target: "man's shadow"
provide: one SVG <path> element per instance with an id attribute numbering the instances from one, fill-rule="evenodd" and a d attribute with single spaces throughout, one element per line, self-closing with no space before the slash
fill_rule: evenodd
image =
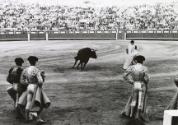
<path id="1" fill-rule="evenodd" d="M 145 125 L 145 124 L 142 120 L 136 119 L 128 119 L 128 120 L 125 125 Z"/>

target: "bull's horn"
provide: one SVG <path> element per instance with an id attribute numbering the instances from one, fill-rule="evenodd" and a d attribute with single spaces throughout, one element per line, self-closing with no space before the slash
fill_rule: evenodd
<path id="1" fill-rule="evenodd" d="M 93 51 L 97 51 L 99 50 L 91 49 Z"/>
<path id="2" fill-rule="evenodd" d="M 96 51 L 93 49 L 91 49 L 91 51 Z"/>

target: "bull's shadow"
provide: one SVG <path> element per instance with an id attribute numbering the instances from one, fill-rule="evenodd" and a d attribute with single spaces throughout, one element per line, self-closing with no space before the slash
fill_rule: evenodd
<path id="1" fill-rule="evenodd" d="M 124 124 L 127 125 L 145 125 L 145 124 L 142 120 L 136 119 L 128 119 L 126 123 Z"/>
<path id="2" fill-rule="evenodd" d="M 83 72 L 92 71 L 96 71 L 103 70 L 103 67 L 98 65 L 88 65 L 85 69 L 81 70 L 80 68 L 76 69 L 78 68 L 68 67 L 59 66 L 54 68 L 53 71 L 53 72 L 60 73 L 70 72 L 79 71 Z"/>
<path id="3" fill-rule="evenodd" d="M 111 74 L 114 75 L 122 74 L 124 71 L 122 68 L 122 64 L 109 65 L 105 63 L 100 64 L 100 63 L 93 63 L 86 66 L 84 70 L 81 70 L 79 67 L 77 71 L 77 68 L 75 68 L 67 66 L 57 66 L 53 67 L 53 71 L 55 72 L 64 73 L 67 71 L 67 72 L 70 71 L 68 72 L 79 71 L 101 71 L 101 74 L 106 75 L 108 75 L 108 72 L 105 71 L 110 71 Z"/>
<path id="4" fill-rule="evenodd" d="M 104 68 L 102 66 L 96 65 L 87 65 L 89 66 L 85 67 L 86 68 L 81 70 L 79 67 L 78 70 L 83 71 L 95 71 L 102 70 Z M 77 69 L 77 68 L 76 67 L 76 69 Z"/>

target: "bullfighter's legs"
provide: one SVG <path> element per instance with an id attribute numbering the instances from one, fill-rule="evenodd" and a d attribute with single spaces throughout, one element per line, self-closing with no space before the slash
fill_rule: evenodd
<path id="1" fill-rule="evenodd" d="M 142 107 L 141 104 L 142 99 L 141 95 L 142 97 L 142 93 L 139 89 L 138 92 L 138 93 L 137 97 L 138 95 L 137 102 L 138 100 L 137 105 L 136 111 L 137 109 L 135 118 L 138 118 L 139 120 Z"/>
<path id="2" fill-rule="evenodd" d="M 40 115 L 43 110 L 42 106 L 39 111 L 37 113 L 38 117 L 40 117 Z"/>
<path id="3" fill-rule="evenodd" d="M 31 106 L 33 94 L 32 93 L 28 93 L 27 98 L 26 110 L 29 110 L 30 108 L 30 104 Z"/>
<path id="4" fill-rule="evenodd" d="M 15 100 L 14 105 L 15 109 L 16 108 L 18 103 L 18 95 L 19 97 L 18 92 L 18 84 L 17 83 L 13 83 L 13 88 L 16 92 L 15 98 L 14 102 Z"/>
<path id="5" fill-rule="evenodd" d="M 16 96 L 15 107 L 16 109 L 18 105 L 19 95 L 17 91 Z"/>
<path id="6" fill-rule="evenodd" d="M 137 92 L 137 90 L 133 90 L 132 100 L 131 104 L 131 108 L 130 117 L 133 117 L 135 113 L 135 109 L 137 101 L 136 103 L 137 99 L 138 90 Z"/>
<path id="7" fill-rule="evenodd" d="M 30 108 L 32 101 L 32 97 L 33 97 L 32 93 L 28 93 L 27 96 L 27 103 L 25 109 L 25 119 L 28 120 L 29 120 L 29 114 Z"/>
<path id="8" fill-rule="evenodd" d="M 39 111 L 37 113 L 37 122 L 43 123 L 47 122 L 46 121 L 42 119 L 40 115 L 41 115 L 41 113 L 43 110 L 42 106 Z"/>
<path id="9" fill-rule="evenodd" d="M 143 99 L 142 96 L 142 91 L 139 91 L 138 94 L 138 109 L 142 109 L 143 100 L 142 102 Z"/>
<path id="10" fill-rule="evenodd" d="M 131 105 L 131 108 L 130 117 L 133 117 L 134 113 L 135 106 L 133 105 Z"/>
<path id="11" fill-rule="evenodd" d="M 18 104 L 18 105 L 16 109 L 17 117 L 15 118 L 21 118 L 19 119 L 23 118 L 26 118 L 25 113 L 24 115 L 25 111 L 25 107 L 22 106 Z"/>
<path id="12" fill-rule="evenodd" d="M 35 88 L 38 86 L 34 84 L 29 84 L 27 88 L 27 103 L 25 109 L 26 110 L 25 114 L 26 120 L 29 120 L 29 112 L 31 107 L 34 91 L 35 93 Z"/>

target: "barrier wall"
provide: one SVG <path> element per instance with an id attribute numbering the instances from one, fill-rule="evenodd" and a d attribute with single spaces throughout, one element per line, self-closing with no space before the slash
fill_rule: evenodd
<path id="1" fill-rule="evenodd" d="M 0 41 L 13 41 L 24 40 L 22 41 L 31 40 L 73 40 L 116 40 L 123 39 L 128 40 L 132 39 L 139 40 L 178 40 L 178 31 L 125 31 L 127 32 L 119 31 L 87 31 L 77 32 L 59 31 L 33 31 L 29 32 L 25 31 L 0 31 Z"/>
<path id="2" fill-rule="evenodd" d="M 51 40 L 61 40 L 59 39 L 63 40 L 61 39 L 65 40 L 69 39 L 76 40 L 88 40 L 86 39 L 95 40 L 115 40 L 116 38 L 116 31 L 114 32 L 105 32 L 99 31 L 101 32 L 97 31 L 98 32 L 93 31 L 87 32 L 88 31 L 84 32 L 74 32 L 68 33 L 64 32 L 50 31 L 52 32 L 48 32 L 48 39 Z M 122 39 L 121 34 L 118 34 L 118 39 Z"/>
<path id="3" fill-rule="evenodd" d="M 20 31 L 19 32 L 17 31 L 15 32 L 0 32 L 0 41 L 24 41 L 28 40 L 27 33 L 28 32 L 24 32 Z"/>
<path id="4" fill-rule="evenodd" d="M 42 31 L 31 31 L 30 34 L 30 40 L 46 40 L 46 32 Z"/>
<path id="5" fill-rule="evenodd" d="M 137 31 L 133 32 L 127 32 L 126 35 L 126 39 L 131 40 L 129 39 L 142 40 L 178 40 L 178 31 L 152 31 L 142 32 L 144 31 L 140 32 L 136 32 Z"/>

